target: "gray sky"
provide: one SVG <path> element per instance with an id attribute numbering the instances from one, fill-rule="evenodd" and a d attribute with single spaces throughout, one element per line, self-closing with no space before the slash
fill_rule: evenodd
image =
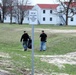
<path id="1" fill-rule="evenodd" d="M 40 4 L 44 3 L 45 4 L 50 4 L 54 3 L 52 4 L 57 3 L 57 0 L 31 0 L 31 3 L 34 4 L 34 5 L 39 3 Z"/>
<path id="2" fill-rule="evenodd" d="M 58 0 L 29 0 L 31 4 L 32 2 L 32 5 L 39 4 L 52 4 L 53 2 L 53 4 L 57 3 Z M 1 3 L 1 0 L 0 1 Z"/>

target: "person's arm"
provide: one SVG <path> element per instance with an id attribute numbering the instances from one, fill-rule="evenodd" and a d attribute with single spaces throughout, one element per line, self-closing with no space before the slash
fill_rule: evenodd
<path id="1" fill-rule="evenodd" d="M 22 42 L 23 36 L 21 36 L 20 42 Z"/>
<path id="2" fill-rule="evenodd" d="M 47 34 L 45 34 L 45 38 L 47 38 Z"/>
<path id="3" fill-rule="evenodd" d="M 30 39 L 30 37 L 27 33 L 27 38 Z"/>
<path id="4" fill-rule="evenodd" d="M 41 33 L 40 36 L 41 38 Z"/>
<path id="5" fill-rule="evenodd" d="M 47 33 L 46 35 L 46 40 L 47 40 Z M 46 42 L 47 42 L 47 41 L 46 41 Z"/>

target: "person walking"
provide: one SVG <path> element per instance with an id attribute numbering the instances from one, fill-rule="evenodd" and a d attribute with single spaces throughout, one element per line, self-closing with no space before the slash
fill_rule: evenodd
<path id="1" fill-rule="evenodd" d="M 43 32 L 45 31 L 43 29 L 42 32 L 40 35 L 40 51 L 43 51 L 41 50 L 45 51 L 46 50 L 46 46 L 47 34 Z"/>
<path id="2" fill-rule="evenodd" d="M 21 37 L 20 41 L 21 41 L 25 52 L 26 50 L 27 52 L 28 45 L 28 41 L 29 37 L 28 32 L 27 34 L 25 30 L 24 33 Z"/>

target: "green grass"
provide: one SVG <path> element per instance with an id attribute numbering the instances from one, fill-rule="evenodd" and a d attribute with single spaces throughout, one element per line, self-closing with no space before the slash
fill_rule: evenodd
<path id="1" fill-rule="evenodd" d="M 25 30 L 31 35 L 32 26 L 30 25 L 25 25 L 9 24 L 0 24 L 0 53 L 8 53 L 10 57 L 11 58 L 5 58 L 0 56 L 0 60 L 2 61 L 3 60 L 7 61 L 6 60 L 10 61 L 5 65 L 1 65 L 0 68 L 1 69 L 2 69 L 12 72 L 10 73 L 14 73 L 14 75 L 24 75 L 21 72 L 21 70 L 24 70 L 29 69 L 30 73 L 31 71 L 31 52 L 33 51 L 29 50 L 26 52 L 24 52 L 20 41 L 21 35 L 22 35 L 24 30 Z M 68 29 L 66 30 L 72 29 L 72 30 L 76 29 L 76 27 L 74 26 L 61 26 L 45 25 L 36 25 L 35 28 L 34 48 L 35 46 L 34 53 L 36 55 L 54 55 L 58 54 L 56 55 L 64 54 L 72 52 L 75 52 L 76 50 L 76 33 L 74 34 L 63 34 L 49 33 L 47 32 L 48 37 L 47 40 L 47 51 L 43 52 L 40 52 L 39 49 L 40 43 L 39 34 L 42 32 L 40 31 L 37 32 L 36 30 L 37 28 L 50 29 L 65 29 L 63 30 Z M 56 66 L 55 65 L 44 62 L 41 61 L 39 57 L 35 57 L 35 64 L 34 62 L 35 67 L 35 71 L 43 73 L 48 73 L 48 75 L 50 75 L 50 73 L 54 72 L 63 73 L 67 73 L 71 75 L 76 75 L 76 65 L 68 65 L 66 64 L 64 69 L 61 69 L 61 70 Z M 12 68 L 12 70 L 11 70 L 7 68 Z"/>

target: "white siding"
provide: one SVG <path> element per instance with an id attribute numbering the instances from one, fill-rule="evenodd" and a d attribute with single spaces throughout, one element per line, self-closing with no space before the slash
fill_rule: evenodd
<path id="1" fill-rule="evenodd" d="M 41 8 L 37 5 L 36 4 L 33 8 L 33 10 L 36 10 L 38 15 L 37 16 L 38 20 L 38 24 L 42 23 L 41 22 Z"/>
<path id="2" fill-rule="evenodd" d="M 25 17 L 23 21 L 23 23 L 29 23 L 29 18 L 27 17 Z"/>
<path id="3" fill-rule="evenodd" d="M 4 23 L 10 23 L 10 17 L 11 16 L 7 15 L 4 20 Z M 15 19 L 16 18 L 12 17 L 12 23 L 16 23 Z"/>
<path id="4" fill-rule="evenodd" d="M 76 13 L 73 17 L 73 21 L 72 22 L 70 17 L 68 20 L 68 25 L 76 26 Z"/>
<path id="5" fill-rule="evenodd" d="M 56 15 L 50 13 L 51 8 L 50 10 L 48 9 L 44 9 L 42 10 L 41 11 L 41 24 L 55 24 L 56 22 Z M 43 21 L 43 17 L 45 17 L 45 21 Z M 43 13 L 43 10 L 45 10 L 45 13 Z M 50 22 L 50 17 L 52 20 Z M 52 10 L 52 12 L 53 12 L 53 11 Z"/>
<path id="6" fill-rule="evenodd" d="M 37 10 L 38 14 L 38 24 L 56 24 L 56 22 L 57 16 L 53 14 L 54 11 L 51 9 L 41 9 L 38 5 L 34 6 L 33 10 L 34 9 L 35 10 Z M 45 21 L 43 21 L 43 17 L 45 17 Z M 43 10 L 45 10 L 45 13 L 43 13 Z M 52 14 L 51 12 L 50 14 L 50 10 L 52 10 Z M 52 21 L 50 21 L 50 18 L 52 18 Z"/>

